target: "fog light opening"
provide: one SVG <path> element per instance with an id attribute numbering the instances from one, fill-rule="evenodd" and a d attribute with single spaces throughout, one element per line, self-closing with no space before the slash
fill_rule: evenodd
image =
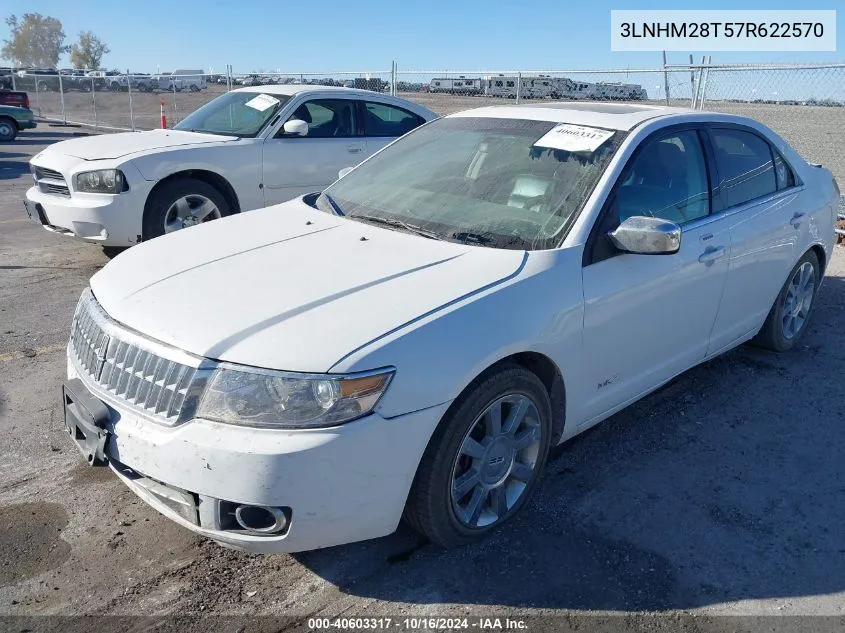
<path id="1" fill-rule="evenodd" d="M 252 533 L 265 534 L 273 534 L 284 530 L 287 524 L 287 518 L 280 508 L 264 506 L 240 505 L 235 508 L 235 520 L 241 528 Z"/>

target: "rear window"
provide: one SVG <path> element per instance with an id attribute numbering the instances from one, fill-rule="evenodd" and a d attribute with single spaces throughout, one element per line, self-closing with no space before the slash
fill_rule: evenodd
<path id="1" fill-rule="evenodd" d="M 712 129 L 711 133 L 719 176 L 719 187 L 727 207 L 737 206 L 775 192 L 778 188 L 772 151 L 768 142 L 751 132 L 733 129 Z"/>
<path id="2" fill-rule="evenodd" d="M 8 105 L 20 107 L 29 107 L 28 95 L 25 92 L 9 91 L 0 91 L 0 105 Z"/>
<path id="3" fill-rule="evenodd" d="M 381 137 L 399 137 L 426 122 L 421 117 L 401 108 L 381 103 L 365 102 L 364 107 L 364 136 Z"/>

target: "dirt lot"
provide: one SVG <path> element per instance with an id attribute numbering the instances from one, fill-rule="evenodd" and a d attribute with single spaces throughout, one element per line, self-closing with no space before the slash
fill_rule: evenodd
<path id="1" fill-rule="evenodd" d="M 721 102 L 707 102 L 707 109 L 753 117 L 770 126 L 787 140 L 809 161 L 823 164 L 832 170 L 839 182 L 845 182 L 845 145 L 842 141 L 845 124 L 845 108 Z M 160 126 L 160 102 L 164 100 L 169 126 L 225 91 L 225 86 L 211 85 L 200 93 L 186 92 L 157 94 L 132 92 L 132 109 L 135 127 L 139 129 L 147 129 Z M 92 124 L 129 128 L 131 123 L 128 93 L 67 91 L 64 96 L 66 116 L 68 120 Z M 401 97 L 417 102 L 442 115 L 466 109 L 495 104 L 514 104 L 512 100 L 488 97 L 422 93 L 400 93 Z M 60 118 L 62 110 L 60 95 L 56 92 L 30 92 L 31 105 L 36 112 L 46 116 Z M 689 99 L 672 104 L 683 107 L 689 107 Z"/>
<path id="2" fill-rule="evenodd" d="M 108 261 L 99 249 L 48 233 L 25 220 L 21 200 L 29 181 L 26 162 L 35 152 L 69 134 L 48 128 L 27 134 L 0 152 L 0 434 L 0 614 L 116 614 L 121 615 L 206 614 L 294 616 L 268 625 L 271 630 L 307 624 L 307 616 L 399 616 L 420 615 L 547 617 L 528 621 L 528 630 L 770 630 L 774 628 L 835 629 L 845 616 L 845 428 L 842 405 L 845 364 L 845 249 L 837 247 L 804 345 L 793 353 L 776 355 L 744 347 L 683 375 L 671 385 L 567 444 L 548 466 L 537 495 L 517 520 L 483 543 L 447 553 L 420 542 L 405 529 L 379 540 L 299 555 L 253 556 L 232 552 L 193 536 L 148 508 L 104 469 L 87 468 L 60 428 L 59 387 L 65 371 L 65 345 L 74 305 L 89 277 Z M 754 615 L 837 616 L 833 619 L 721 619 Z M 35 624 L 4 626 L 10 630 L 37 629 L 51 620 L 37 620 Z"/>

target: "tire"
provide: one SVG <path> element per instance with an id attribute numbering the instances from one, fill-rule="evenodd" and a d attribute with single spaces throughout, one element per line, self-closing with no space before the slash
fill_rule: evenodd
<path id="1" fill-rule="evenodd" d="M 14 120 L 8 117 L 0 117 L 0 142 L 13 142 L 18 133 L 18 127 Z"/>
<path id="2" fill-rule="evenodd" d="M 547 391 L 536 375 L 518 365 L 508 364 L 476 380 L 452 406 L 435 431 L 419 464 L 405 509 L 404 518 L 410 526 L 434 543 L 445 548 L 459 546 L 483 537 L 507 521 L 519 511 L 535 488 L 549 451 L 552 425 L 551 405 Z M 500 403 L 501 429 L 505 430 L 511 413 L 518 409 L 518 404 L 507 401 L 528 402 L 528 412 L 512 433 L 489 435 L 491 424 L 486 412 Z M 520 450 L 510 441 L 523 439 L 530 435 L 531 446 Z M 462 494 L 454 491 L 461 482 L 472 484 Z M 523 466 L 533 461 L 533 465 L 527 474 Z M 465 442 L 474 440 L 475 444 L 465 449 Z M 480 511 L 472 512 L 473 507 L 481 507 Z"/>
<path id="3" fill-rule="evenodd" d="M 86 92 L 91 92 L 92 90 L 92 86 L 90 82 L 81 82 L 80 87 L 81 91 Z"/>
<path id="4" fill-rule="evenodd" d="M 785 352 L 796 346 L 805 334 L 815 302 L 815 298 L 821 281 L 820 266 L 817 256 L 811 249 L 802 257 L 791 271 L 776 299 L 761 329 L 751 342 L 756 346 L 778 352 Z M 812 277 L 808 280 L 805 275 L 812 273 Z M 794 305 L 794 310 L 789 309 Z M 796 302 L 796 298 L 802 299 Z"/>
<path id="5" fill-rule="evenodd" d="M 128 250 L 128 247 L 108 246 L 103 246 L 102 250 L 104 254 L 107 258 L 112 259 L 124 251 Z"/>
<path id="6" fill-rule="evenodd" d="M 179 200 L 187 198 L 190 205 L 203 199 L 211 202 L 218 214 L 211 214 L 198 222 L 205 222 L 218 217 L 224 217 L 230 215 L 231 211 L 225 197 L 214 187 L 203 181 L 192 178 L 179 178 L 166 183 L 153 193 L 144 214 L 142 240 L 149 240 L 169 232 L 165 227 L 166 223 L 170 224 L 174 218 L 173 214 L 176 210 L 172 208 Z"/>

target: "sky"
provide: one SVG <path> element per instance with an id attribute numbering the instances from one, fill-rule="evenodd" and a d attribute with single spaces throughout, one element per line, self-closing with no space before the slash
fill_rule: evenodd
<path id="1" fill-rule="evenodd" d="M 672 2 L 584 0 L 464 0 L 413 2 L 406 0 L 319 0 L 312 2 L 268 2 L 264 0 L 148 0 L 131 4 L 101 0 L 2 0 L 2 16 L 35 12 L 55 17 L 63 23 L 68 44 L 75 40 L 80 30 L 91 30 L 108 44 L 112 51 L 103 59 L 103 67 L 142 72 L 190 68 L 221 72 L 231 63 L 235 73 L 256 71 L 307 72 L 388 70 L 394 60 L 400 70 L 518 70 L 606 68 L 656 68 L 662 63 L 660 52 L 610 52 L 610 9 L 801 9 L 794 0 L 760 0 L 708 3 L 706 7 L 690 0 Z M 837 9 L 837 52 L 815 53 L 712 53 L 713 63 L 794 62 L 845 61 L 845 7 L 840 0 L 817 0 L 811 9 Z M 688 63 L 688 53 L 670 52 L 669 63 Z M 0 23 L 0 41 L 9 37 L 6 22 Z M 70 66 L 67 55 L 58 66 Z M 695 52 L 697 61 L 705 53 Z"/>

